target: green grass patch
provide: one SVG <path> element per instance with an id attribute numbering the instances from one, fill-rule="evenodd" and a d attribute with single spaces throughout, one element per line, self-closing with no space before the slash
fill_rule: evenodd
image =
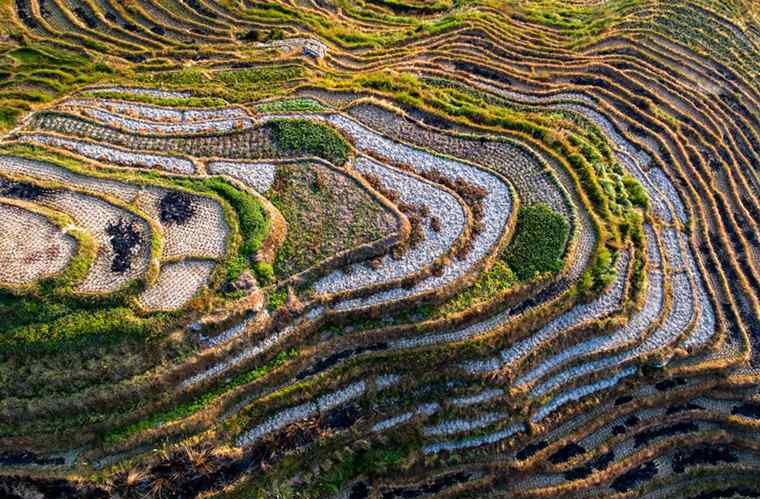
<path id="1" fill-rule="evenodd" d="M 219 178 L 207 178 L 209 179 L 175 180 L 178 185 L 187 187 L 199 192 L 213 193 L 218 195 L 228 202 L 238 215 L 243 241 L 241 248 L 241 254 L 250 259 L 255 255 L 266 237 L 270 227 L 270 221 L 265 210 L 259 201 L 252 195 L 238 189 Z"/>
<path id="2" fill-rule="evenodd" d="M 13 59 L 19 64 L 33 66 L 82 66 L 88 64 L 88 60 L 80 54 L 68 53 L 50 47 L 42 46 L 31 46 L 18 48 L 10 51 L 7 55 Z"/>
<path id="3" fill-rule="evenodd" d="M 606 246 L 600 246 L 595 253 L 593 262 L 590 268 L 586 270 L 577 284 L 577 288 L 582 296 L 586 298 L 590 298 L 603 289 L 615 279 L 616 272 L 613 266 L 613 255 Z"/>
<path id="4" fill-rule="evenodd" d="M 2 353 L 28 354 L 51 353 L 116 342 L 130 339 L 141 340 L 158 334 L 167 323 L 167 317 L 159 313 L 149 317 L 138 316 L 133 310 L 126 306 L 115 304 L 109 306 L 95 301 L 87 303 L 82 300 L 59 300 L 44 296 L 32 297 L 20 297 L 4 292 L 0 292 L 0 349 Z"/>
<path id="5" fill-rule="evenodd" d="M 317 101 L 312 99 L 304 98 L 296 98 L 294 99 L 286 99 L 263 103 L 256 106 L 255 110 L 260 113 L 300 112 L 318 112 L 325 111 L 327 108 Z"/>
<path id="6" fill-rule="evenodd" d="M 452 313 L 460 312 L 468 309 L 473 306 L 486 301 L 494 297 L 499 293 L 509 288 L 517 282 L 515 274 L 506 263 L 498 259 L 491 268 L 486 272 L 481 274 L 478 280 L 470 287 L 457 294 L 449 300 L 433 309 L 432 313 L 432 317 L 440 317 Z"/>
<path id="7" fill-rule="evenodd" d="M 350 149 L 348 142 L 332 128 L 324 124 L 304 119 L 279 119 L 268 122 L 265 126 L 272 130 L 275 144 L 277 148 L 286 153 L 299 155 L 320 157 L 336 165 L 342 165 L 347 161 Z"/>
<path id="8" fill-rule="evenodd" d="M 269 66 L 230 70 L 212 71 L 196 67 L 158 73 L 150 73 L 137 76 L 135 80 L 144 84 L 164 88 L 193 90 L 199 97 L 210 97 L 223 98 L 230 101 L 241 102 L 272 95 L 274 89 L 284 83 L 304 76 L 305 72 L 304 67 L 297 65 L 285 65 L 281 66 Z"/>
<path id="9" fill-rule="evenodd" d="M 83 97 L 121 100 L 168 107 L 195 107 L 206 108 L 223 107 L 229 104 L 224 99 L 213 97 L 164 98 L 147 95 L 133 94 L 123 92 L 109 91 L 91 91 L 83 93 Z"/>
<path id="10" fill-rule="evenodd" d="M 304 67 L 292 65 L 294 66 L 278 66 L 222 71 L 213 76 L 212 81 L 220 82 L 237 91 L 246 91 L 250 89 L 259 90 L 258 86 L 264 83 L 277 83 L 304 77 Z"/>
<path id="11" fill-rule="evenodd" d="M 539 274 L 556 272 L 562 269 L 562 257 L 569 232 L 569 223 L 560 215 L 543 203 L 521 208 L 519 212 L 515 235 L 513 240 L 506 251 L 505 260 L 519 280 L 525 281 Z"/>
<path id="12" fill-rule="evenodd" d="M 23 112 L 19 109 L 11 107 L 0 107 L 0 129 L 8 129 L 16 126 L 18 118 Z"/>
<path id="13" fill-rule="evenodd" d="M 412 439 L 403 439 L 381 446 L 375 447 L 348 455 L 344 460 L 320 477 L 316 484 L 317 494 L 312 497 L 320 497 L 337 494 L 353 479 L 360 476 L 373 477 L 387 474 L 392 470 L 400 467 L 415 455 L 419 448 L 419 443 Z"/>

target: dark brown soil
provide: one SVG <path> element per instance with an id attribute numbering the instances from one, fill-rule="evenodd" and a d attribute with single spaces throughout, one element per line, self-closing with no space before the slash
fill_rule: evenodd
<path id="1" fill-rule="evenodd" d="M 547 447 L 548 446 L 548 442 L 544 440 L 539 441 L 528 445 L 516 453 L 517 460 L 524 460 L 535 454 L 537 452 Z"/>
<path id="2" fill-rule="evenodd" d="M 738 461 L 737 456 L 727 446 L 703 446 L 687 451 L 679 451 L 674 454 L 672 467 L 675 473 L 683 473 L 687 467 L 695 465 L 706 464 L 717 464 L 721 462 L 728 463 L 734 463 Z"/>
<path id="3" fill-rule="evenodd" d="M 7 181 L 0 179 L 0 195 L 13 198 L 29 201 L 33 201 L 50 194 L 55 191 L 49 189 L 45 189 L 32 184 L 17 182 Z"/>
<path id="4" fill-rule="evenodd" d="M 163 223 L 174 223 L 181 225 L 191 219 L 195 212 L 192 197 L 184 192 L 174 191 L 170 191 L 161 198 L 159 206 L 160 212 L 160 218 Z"/>
<path id="5" fill-rule="evenodd" d="M 586 452 L 586 449 L 573 442 L 566 445 L 557 451 L 549 457 L 549 461 L 554 464 L 559 464 L 564 462 L 574 457 L 582 454 Z"/>
<path id="6" fill-rule="evenodd" d="M 614 480 L 610 487 L 619 492 L 624 492 L 629 490 L 642 482 L 647 481 L 657 475 L 658 471 L 656 466 L 653 461 L 650 461 L 621 475 Z"/>
<path id="7" fill-rule="evenodd" d="M 142 244 L 142 237 L 135 224 L 122 218 L 116 223 L 112 223 L 107 227 L 106 232 L 110 237 L 111 246 L 115 254 L 111 264 L 111 271 L 118 273 L 123 273 L 129 270 L 132 264 L 132 258 L 139 250 Z"/>
<path id="8" fill-rule="evenodd" d="M 694 422 L 688 421 L 690 422 L 681 422 L 666 426 L 647 430 L 636 435 L 635 438 L 635 445 L 637 448 L 648 443 L 657 438 L 691 432 L 700 430 L 699 428 Z"/>

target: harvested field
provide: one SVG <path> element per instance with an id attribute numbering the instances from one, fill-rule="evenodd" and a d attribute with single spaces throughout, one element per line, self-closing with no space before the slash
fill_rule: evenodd
<path id="1" fill-rule="evenodd" d="M 275 276 L 280 279 L 300 272 L 340 253 L 380 239 L 398 230 L 394 214 L 384 206 L 356 180 L 339 171 L 317 164 L 280 164 L 277 168 L 271 184 L 264 194 L 280 212 L 288 223 L 288 235 L 279 250 L 274 262 Z M 260 165 L 251 165 L 257 169 Z M 317 291 L 323 291 L 316 285 Z"/>
<path id="2" fill-rule="evenodd" d="M 53 276 L 63 270 L 73 256 L 76 249 L 76 241 L 42 215 L 11 204 L 2 203 L 0 207 L 0 231 L 7 236 L 0 240 L 0 282 L 13 286 L 30 285 L 41 278 Z M 15 234 L 22 235 L 24 237 L 10 237 Z"/>
<path id="3" fill-rule="evenodd" d="M 181 262 L 168 264 L 163 267 L 155 284 L 140 295 L 139 300 L 141 306 L 150 311 L 165 310 L 175 310 L 180 309 L 194 296 L 196 292 L 208 283 L 212 271 L 214 267 L 214 263 L 210 261 L 198 261 L 186 260 Z"/>

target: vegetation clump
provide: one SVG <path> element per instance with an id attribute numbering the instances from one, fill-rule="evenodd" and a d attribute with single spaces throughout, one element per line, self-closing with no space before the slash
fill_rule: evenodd
<path id="1" fill-rule="evenodd" d="M 563 217 L 544 204 L 536 204 L 531 206 L 520 208 L 514 238 L 505 252 L 505 260 L 520 281 L 526 281 L 539 274 L 558 272 L 562 267 L 562 257 L 569 234 L 569 224 Z"/>
<path id="2" fill-rule="evenodd" d="M 141 317 L 128 307 L 121 305 L 95 302 L 89 303 L 75 300 L 61 301 L 48 296 L 33 297 L 21 300 L 9 294 L 0 293 L 0 309 L 3 313 L 3 319 L 0 323 L 3 328 L 3 333 L 0 337 L 0 356 L 39 354 L 50 354 L 84 348 L 99 348 L 110 343 L 121 343 L 127 341 L 140 341 L 157 336 L 168 323 L 167 318 L 158 315 L 148 318 Z"/>
<path id="3" fill-rule="evenodd" d="M 342 165 L 347 161 L 350 151 L 350 147 L 346 140 L 332 128 L 324 124 L 304 119 L 279 119 L 268 122 L 266 126 L 272 131 L 276 147 L 282 151 L 291 154 L 299 154 L 305 156 L 316 156 L 324 159 L 336 165 Z"/>
<path id="4" fill-rule="evenodd" d="M 282 29 L 276 28 L 269 30 L 260 30 L 254 28 L 244 33 L 238 34 L 238 38 L 242 41 L 251 42 L 265 42 L 281 40 L 283 39 L 285 35 Z"/>

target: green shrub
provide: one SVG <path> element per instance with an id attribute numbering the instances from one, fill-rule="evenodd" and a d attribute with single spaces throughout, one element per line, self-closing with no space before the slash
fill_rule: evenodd
<path id="1" fill-rule="evenodd" d="M 246 269 L 248 266 L 247 262 L 245 258 L 239 255 L 237 255 L 231 259 L 228 265 L 227 269 L 227 273 L 226 280 L 229 282 L 236 280 Z"/>
<path id="2" fill-rule="evenodd" d="M 274 278 L 274 271 L 273 267 L 270 263 L 264 262 L 256 262 L 255 269 L 256 275 L 261 285 L 265 286 L 273 282 Z"/>
<path id="3" fill-rule="evenodd" d="M 562 257 L 569 231 L 569 225 L 563 216 L 555 212 L 545 204 L 536 204 L 520 209 L 514 238 L 506 251 L 506 261 L 519 280 L 524 281 L 529 279 L 538 274 L 549 272 L 558 272 L 562 267 Z"/>
<path id="4" fill-rule="evenodd" d="M 614 280 L 616 272 L 612 265 L 613 259 L 613 255 L 605 245 L 598 248 L 591 268 L 585 271 L 578 285 L 578 289 L 582 295 L 588 298 L 593 294 L 600 291 Z"/>
<path id="5" fill-rule="evenodd" d="M 274 291 L 269 295 L 268 300 L 268 305 L 267 307 L 270 312 L 275 310 L 284 305 L 287 299 L 287 289 L 279 289 Z"/>
<path id="6" fill-rule="evenodd" d="M 628 194 L 629 200 L 635 205 L 645 209 L 649 206 L 649 200 L 645 190 L 638 180 L 629 175 L 625 175 L 622 179 L 623 184 Z"/>
<path id="7" fill-rule="evenodd" d="M 497 260 L 488 272 L 483 273 L 475 283 L 470 287 L 458 293 L 450 299 L 434 309 L 433 316 L 440 316 L 465 310 L 475 305 L 486 301 L 512 286 L 517 280 L 514 273 L 503 261 Z"/>
<path id="8" fill-rule="evenodd" d="M 17 120 L 22 111 L 18 109 L 7 107 L 0 107 L 0 128 L 11 128 L 16 125 Z"/>

